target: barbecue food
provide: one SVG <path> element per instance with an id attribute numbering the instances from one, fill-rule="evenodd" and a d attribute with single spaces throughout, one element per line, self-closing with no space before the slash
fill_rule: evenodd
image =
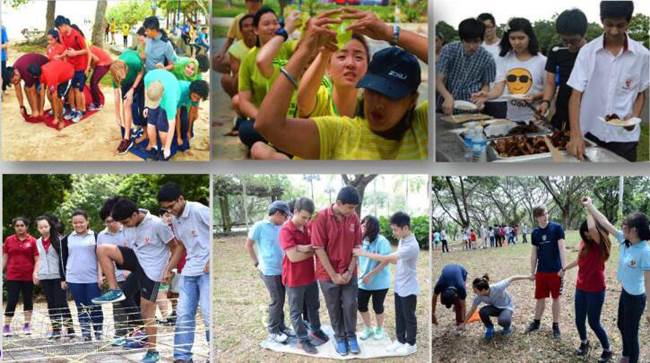
<path id="1" fill-rule="evenodd" d="M 613 113 L 615 114 L 607 115 L 605 116 L 605 120 L 608 121 L 616 119 L 620 119 L 620 118 L 617 114 Z"/>
<path id="2" fill-rule="evenodd" d="M 529 133 L 534 133 L 540 131 L 539 127 L 532 122 L 530 122 L 526 124 L 520 124 L 517 126 L 511 129 L 508 133 L 508 135 L 521 135 Z"/>
<path id="3" fill-rule="evenodd" d="M 544 136 L 527 137 L 523 135 L 516 135 L 491 142 L 492 147 L 494 147 L 498 154 L 503 157 L 510 157 L 537 154 L 549 152 L 544 140 Z M 566 145 L 570 138 L 568 132 L 557 131 L 550 135 L 549 137 L 553 145 L 560 150 L 566 150 Z"/>

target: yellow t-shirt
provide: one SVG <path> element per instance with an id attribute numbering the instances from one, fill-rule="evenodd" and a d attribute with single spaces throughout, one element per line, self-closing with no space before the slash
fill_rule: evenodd
<path id="1" fill-rule="evenodd" d="M 239 23 L 241 18 L 247 14 L 245 13 L 241 13 L 234 17 L 232 23 L 231 23 L 227 33 L 227 38 L 230 38 L 236 40 L 240 40 L 243 38 L 241 32 L 239 28 Z"/>
<path id="2" fill-rule="evenodd" d="M 331 81 L 328 77 L 323 77 L 321 84 L 317 92 L 316 97 L 316 101 L 312 113 L 306 117 L 338 116 L 339 116 L 339 113 L 334 102 L 332 94 L 333 89 L 333 85 Z M 360 106 L 358 98 L 357 100 L 357 107 Z"/>
<path id="3" fill-rule="evenodd" d="M 231 56 L 235 58 L 241 62 L 242 60 L 250 50 L 246 45 L 243 40 L 237 40 L 228 48 L 228 52 Z"/>
<path id="4" fill-rule="evenodd" d="M 390 140 L 377 135 L 371 131 L 366 120 L 359 117 L 352 118 L 335 116 L 319 117 L 314 118 L 319 131 L 320 147 L 320 160 L 425 160 L 428 156 L 428 101 L 416 108 L 411 127 L 405 133 L 401 140 Z"/>

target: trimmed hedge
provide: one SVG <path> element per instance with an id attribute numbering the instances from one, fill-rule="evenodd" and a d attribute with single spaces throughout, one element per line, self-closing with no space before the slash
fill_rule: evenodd
<path id="1" fill-rule="evenodd" d="M 429 216 L 411 216 L 411 229 L 415 236 L 421 249 L 425 250 L 429 249 Z M 380 233 L 390 241 L 392 245 L 397 245 L 398 241 L 393 236 L 388 217 L 383 216 L 379 217 L 380 229 Z"/>

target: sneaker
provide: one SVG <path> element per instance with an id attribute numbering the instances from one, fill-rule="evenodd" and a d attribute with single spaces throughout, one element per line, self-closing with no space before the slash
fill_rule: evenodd
<path id="1" fill-rule="evenodd" d="M 54 111 L 51 109 L 46 113 L 50 116 L 54 116 Z"/>
<path id="2" fill-rule="evenodd" d="M 277 333 L 270 333 L 269 335 L 269 339 L 277 343 L 283 344 L 287 342 L 288 338 L 288 336 L 281 332 Z"/>
<path id="3" fill-rule="evenodd" d="M 582 357 L 587 356 L 589 352 L 590 348 L 590 345 L 588 341 L 586 343 L 582 342 L 581 343 L 579 347 L 579 348 L 576 349 L 576 355 Z"/>
<path id="4" fill-rule="evenodd" d="M 133 145 L 133 142 L 129 140 L 123 139 L 122 139 L 117 149 L 117 153 L 121 155 L 127 153 Z"/>
<path id="5" fill-rule="evenodd" d="M 338 354 L 342 356 L 346 356 L 348 353 L 348 346 L 346 341 L 344 340 L 337 340 L 335 343 L 335 349 Z"/>
<path id="6" fill-rule="evenodd" d="M 8 325 L 4 325 L 3 330 L 3 336 L 5 337 L 9 337 L 13 335 L 12 330 L 11 332 L 11 327 Z"/>
<path id="7" fill-rule="evenodd" d="M 100 305 L 103 304 L 119 302 L 125 300 L 125 296 L 121 289 L 111 289 L 107 291 L 107 292 L 100 296 L 91 300 L 91 303 Z"/>
<path id="8" fill-rule="evenodd" d="M 97 341 L 101 341 L 103 337 L 103 334 L 101 332 L 97 332 L 93 335 L 95 336 L 95 340 Z"/>
<path id="9" fill-rule="evenodd" d="M 74 328 L 71 326 L 66 328 L 66 334 L 63 336 L 70 339 L 75 337 L 76 336 Z"/>
<path id="10" fill-rule="evenodd" d="M 305 352 L 309 354 L 317 354 L 318 350 L 313 346 L 309 340 L 306 340 L 302 341 L 298 341 L 297 345 L 295 346 L 299 349 L 301 349 Z"/>
<path id="11" fill-rule="evenodd" d="M 47 336 L 47 339 L 50 340 L 57 340 L 61 338 L 61 331 L 59 330 L 52 330 L 54 331 L 49 332 Z"/>
<path id="12" fill-rule="evenodd" d="M 417 346 L 406 343 L 407 344 L 403 344 L 397 349 L 395 351 L 396 354 L 404 356 L 416 353 L 417 351 Z"/>
<path id="13" fill-rule="evenodd" d="M 147 347 L 147 343 L 146 339 L 136 339 L 130 338 L 132 339 L 127 339 L 125 343 L 121 346 L 125 349 L 129 350 L 142 349 Z"/>
<path id="14" fill-rule="evenodd" d="M 387 347 L 386 350 L 388 352 L 395 352 L 402 347 L 403 344 L 396 340 L 393 343 Z"/>
<path id="15" fill-rule="evenodd" d="M 149 149 L 151 150 L 147 150 L 147 160 L 151 160 L 156 161 L 160 160 L 160 156 L 158 150 L 156 149 Z"/>
<path id="16" fill-rule="evenodd" d="M 502 336 L 509 336 L 513 333 L 513 329 L 512 326 L 508 326 L 510 327 L 504 328 L 499 332 Z"/>
<path id="17" fill-rule="evenodd" d="M 76 111 L 74 111 L 68 110 L 68 111 L 64 113 L 63 118 L 64 120 L 69 121 L 73 118 L 76 113 Z"/>
<path id="18" fill-rule="evenodd" d="M 376 327 L 374 333 L 373 338 L 376 340 L 382 340 L 386 338 L 386 335 L 384 331 L 383 327 Z"/>
<path id="19" fill-rule="evenodd" d="M 147 352 L 144 357 L 141 361 L 141 363 L 154 363 L 160 361 L 160 356 L 158 352 L 156 351 L 147 351 Z"/>
<path id="20" fill-rule="evenodd" d="M 484 338 L 486 341 L 490 341 L 494 336 L 494 328 L 492 327 L 487 327 L 484 334 Z"/>
<path id="21" fill-rule="evenodd" d="M 81 111 L 77 111 L 73 116 L 71 120 L 70 121 L 74 123 L 79 123 L 83 116 L 83 114 Z"/>
<path id="22" fill-rule="evenodd" d="M 93 102 L 92 104 L 90 104 L 87 110 L 91 112 L 99 111 L 103 108 L 99 105 L 95 105 Z"/>
<path id="23" fill-rule="evenodd" d="M 289 337 L 296 337 L 296 335 L 292 328 L 285 327 L 280 329 L 281 332 Z"/>
<path id="24" fill-rule="evenodd" d="M 558 339 L 562 338 L 561 337 L 561 333 L 559 327 L 560 326 L 553 326 L 553 338 Z"/>
<path id="25" fill-rule="evenodd" d="M 356 337 L 352 337 L 347 339 L 347 345 L 348 343 L 350 353 L 356 355 L 360 353 L 360 348 L 357 340 Z"/>
<path id="26" fill-rule="evenodd" d="M 24 335 L 31 335 L 31 328 L 29 323 L 25 323 L 22 329 L 22 331 Z"/>
<path id="27" fill-rule="evenodd" d="M 601 356 L 598 361 L 600 363 L 606 363 L 610 361 L 613 356 L 613 353 L 610 349 L 609 351 L 603 350 Z"/>
<path id="28" fill-rule="evenodd" d="M 365 327 L 363 331 L 360 336 L 361 341 L 362 340 L 366 340 L 373 336 L 374 334 L 374 329 L 370 327 Z"/>
<path id="29" fill-rule="evenodd" d="M 92 337 L 89 335 L 84 335 L 82 339 L 84 343 L 85 342 L 90 342 L 92 341 Z"/>
<path id="30" fill-rule="evenodd" d="M 111 346 L 120 347 L 124 346 L 126 344 L 127 340 L 125 337 L 116 337 L 112 340 L 111 345 Z"/>
<path id="31" fill-rule="evenodd" d="M 540 324 L 536 322 L 531 322 L 525 331 L 525 334 L 528 334 L 535 331 L 539 330 L 540 326 Z"/>
<path id="32" fill-rule="evenodd" d="M 316 330 L 318 331 L 312 331 L 309 333 L 309 337 L 318 341 L 322 343 L 321 344 L 325 343 L 330 340 L 329 339 L 328 335 L 324 333 L 321 329 Z"/>

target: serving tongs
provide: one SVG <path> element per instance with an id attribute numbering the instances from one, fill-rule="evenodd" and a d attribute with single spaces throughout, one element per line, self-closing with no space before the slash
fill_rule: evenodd
<path id="1" fill-rule="evenodd" d="M 554 130 L 555 128 L 552 124 L 550 120 L 538 111 L 536 107 L 533 105 L 527 100 L 523 100 L 523 101 L 526 105 L 526 106 L 532 110 L 534 114 L 536 119 L 542 121 L 550 130 Z"/>

